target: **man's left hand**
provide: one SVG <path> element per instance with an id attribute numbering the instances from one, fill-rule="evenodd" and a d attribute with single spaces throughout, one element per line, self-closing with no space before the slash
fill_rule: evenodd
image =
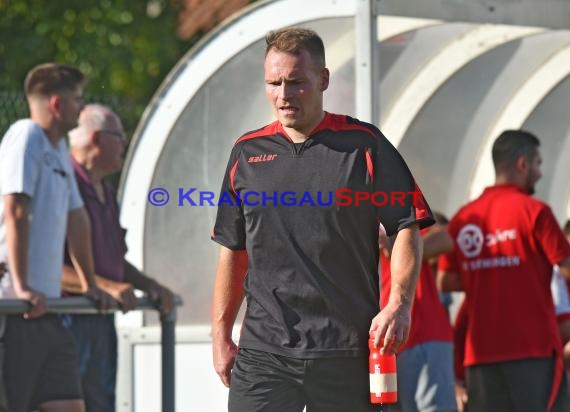
<path id="1" fill-rule="evenodd" d="M 379 346 L 383 339 L 383 345 L 381 349 L 381 353 L 395 354 L 404 345 L 408 338 L 411 324 L 411 310 L 408 304 L 388 303 L 372 320 L 369 332 L 370 336 L 374 339 L 376 346 Z"/>
<path id="2" fill-rule="evenodd" d="M 158 283 L 154 283 L 147 291 L 149 299 L 154 302 L 161 314 L 164 315 L 168 314 L 175 306 L 175 298 L 173 293 L 167 288 L 163 286 Z"/>

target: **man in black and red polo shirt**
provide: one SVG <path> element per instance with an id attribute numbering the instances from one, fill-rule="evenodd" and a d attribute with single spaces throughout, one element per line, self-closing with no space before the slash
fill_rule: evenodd
<path id="1" fill-rule="evenodd" d="M 377 344 L 385 337 L 384 350 L 396 350 L 407 340 L 410 324 L 410 309 L 421 260 L 419 229 L 433 223 L 431 213 L 404 161 L 376 127 L 349 117 L 323 112 L 323 93 L 329 82 L 322 40 L 311 30 L 289 28 L 268 34 L 265 62 L 265 92 L 278 121 L 239 138 L 232 151 L 224 179 L 218 212 L 212 238 L 221 245 L 214 291 L 212 331 L 214 366 L 224 384 L 230 386 L 229 411 L 303 411 L 340 411 L 362 412 L 375 410 L 369 402 L 368 337 L 371 332 Z M 392 287 L 388 304 L 379 314 L 378 243 L 379 222 L 383 223 L 388 234 L 395 236 L 392 264 Z M 247 309 L 239 342 L 239 352 L 231 337 L 231 330 L 245 294 Z M 346 200 L 349 193 L 369 194 L 369 200 L 357 203 Z M 342 200 L 334 198 L 342 188 Z M 382 194 L 371 202 L 372 193 Z"/>
<path id="2" fill-rule="evenodd" d="M 449 290 L 464 290 L 468 316 L 464 363 L 467 368 L 467 386 L 469 397 L 469 410 L 482 411 L 525 411 L 570 410 L 566 383 L 561 384 L 562 377 L 561 346 L 550 287 L 553 264 L 559 264 L 563 275 L 570 279 L 570 247 L 551 210 L 546 204 L 532 197 L 535 184 L 541 178 L 540 165 L 539 140 L 529 132 L 510 130 L 501 134 L 494 143 L 492 151 L 496 175 L 495 185 L 487 188 L 480 197 L 465 206 L 454 216 L 449 225 L 449 233 L 455 241 L 455 250 L 440 260 L 438 277 L 443 288 Z"/>

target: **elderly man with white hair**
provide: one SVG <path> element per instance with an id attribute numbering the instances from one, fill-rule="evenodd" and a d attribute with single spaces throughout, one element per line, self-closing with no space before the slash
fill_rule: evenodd
<path id="1" fill-rule="evenodd" d="M 125 312 L 136 307 L 135 289 L 145 291 L 163 314 L 173 309 L 174 301 L 172 292 L 151 278 L 143 274 L 125 259 L 127 249 L 124 239 L 125 231 L 119 224 L 119 208 L 113 188 L 104 178 L 121 170 L 127 140 L 119 116 L 106 106 L 92 104 L 86 106 L 80 114 L 78 126 L 69 132 L 71 159 L 80 192 L 91 222 L 94 265 L 97 285 L 116 299 Z M 70 327 L 77 343 L 85 402 L 87 411 L 102 411 L 111 412 L 115 410 L 115 391 L 117 360 L 117 341 L 113 315 L 73 315 Z M 78 293 L 80 283 L 67 255 L 63 278 L 63 290 L 70 294 Z"/>

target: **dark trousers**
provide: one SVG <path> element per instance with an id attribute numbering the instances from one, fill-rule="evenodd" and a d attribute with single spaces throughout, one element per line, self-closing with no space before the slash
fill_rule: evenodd
<path id="1" fill-rule="evenodd" d="M 114 315 L 71 315 L 68 326 L 75 340 L 78 354 L 82 388 L 83 388 L 86 412 L 114 412 L 116 399 L 115 391 L 117 368 L 117 337 L 114 322 Z"/>
<path id="2" fill-rule="evenodd" d="M 511 412 L 546 412 L 554 375 L 555 358 L 536 358 L 471 366 L 467 368 L 467 388 L 469 396 L 469 412 L 486 412 L 490 411 Z M 564 375 L 554 407 L 553 412 L 570 412 L 570 404 L 568 386 Z"/>
<path id="3" fill-rule="evenodd" d="M 241 348 L 238 352 L 232 372 L 228 408 L 229 412 L 301 412 L 306 405 L 306 412 L 377 412 L 379 408 L 370 403 L 368 361 L 366 357 L 342 358 L 305 359 L 290 358 L 262 351 Z"/>
<path id="4" fill-rule="evenodd" d="M 43 403 L 56 400 L 69 400 L 82 399 L 76 349 L 72 335 L 63 327 L 61 317 L 56 315 L 45 315 L 36 319 L 24 320 L 22 315 L 6 315 L 6 330 L 3 338 L 4 348 L 4 358 L 3 373 L 6 392 L 10 412 L 28 412 L 36 409 Z"/>

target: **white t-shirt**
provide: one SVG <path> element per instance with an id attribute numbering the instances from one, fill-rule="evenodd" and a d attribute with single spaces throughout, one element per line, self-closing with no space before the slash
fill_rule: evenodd
<path id="1" fill-rule="evenodd" d="M 557 316 L 565 314 L 570 314 L 570 299 L 567 285 L 566 280 L 563 276 L 558 269 L 558 266 L 554 266 L 551 282 L 551 290 L 555 307 L 555 312 Z"/>
<path id="2" fill-rule="evenodd" d="M 7 132 L 0 146 L 0 260 L 9 264 L 7 256 L 3 195 L 21 193 L 30 196 L 30 223 L 27 282 L 30 287 L 43 293 L 48 297 L 59 297 L 61 293 L 61 278 L 68 211 L 82 207 L 83 203 L 78 190 L 65 139 L 61 139 L 55 148 L 39 126 L 30 119 L 22 119 L 13 124 Z M 0 297 L 14 297 L 10 276 L 6 275 L 2 279 L 0 287 Z"/>

